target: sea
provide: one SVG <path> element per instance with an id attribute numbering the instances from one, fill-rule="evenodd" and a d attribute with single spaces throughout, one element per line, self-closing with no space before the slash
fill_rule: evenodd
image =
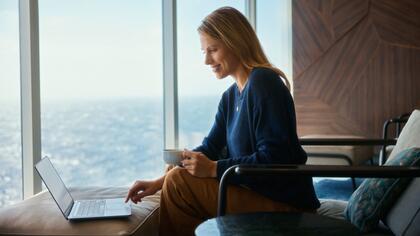
<path id="1" fill-rule="evenodd" d="M 49 101 L 41 104 L 41 130 L 42 156 L 48 156 L 51 160 L 67 186 L 129 186 L 137 179 L 153 179 L 162 175 L 165 167 L 162 157 L 163 143 L 163 102 L 161 98 L 152 98 L 127 98 Z M 0 208 L 22 200 L 22 167 L 20 121 L 20 107 L 14 103 L 2 102 L 0 106 Z M 206 136 L 213 123 L 219 100 L 219 96 L 181 97 L 179 101 L 179 148 L 193 148 L 201 143 L 202 139 Z"/>

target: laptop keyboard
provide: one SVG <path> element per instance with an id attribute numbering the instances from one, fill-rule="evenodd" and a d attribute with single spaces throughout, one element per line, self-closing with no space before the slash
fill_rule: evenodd
<path id="1" fill-rule="evenodd" d="M 105 211 L 105 208 L 106 200 L 84 200 L 79 202 L 79 206 L 77 211 L 76 214 L 77 217 L 92 216 L 99 216 L 104 215 Z"/>

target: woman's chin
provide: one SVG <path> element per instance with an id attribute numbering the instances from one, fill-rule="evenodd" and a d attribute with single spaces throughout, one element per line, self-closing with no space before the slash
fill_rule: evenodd
<path id="1" fill-rule="evenodd" d="M 220 80 L 225 78 L 226 76 L 227 78 L 227 75 L 220 73 L 215 73 L 215 77 Z"/>

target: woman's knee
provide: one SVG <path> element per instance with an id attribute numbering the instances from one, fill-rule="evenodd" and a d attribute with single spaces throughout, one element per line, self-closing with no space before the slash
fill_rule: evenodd
<path id="1" fill-rule="evenodd" d="M 178 167 L 176 167 L 168 171 L 168 172 L 165 177 L 164 184 L 163 188 L 165 189 L 182 186 L 185 186 L 185 176 L 189 174 L 186 169 Z"/>

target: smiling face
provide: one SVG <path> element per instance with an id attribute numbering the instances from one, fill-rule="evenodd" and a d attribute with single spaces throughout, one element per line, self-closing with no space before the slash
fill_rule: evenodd
<path id="1" fill-rule="evenodd" d="M 215 74 L 217 79 L 222 79 L 230 75 L 236 77 L 240 73 L 241 67 L 239 61 L 236 56 L 232 53 L 226 45 L 219 40 L 215 39 L 204 33 L 200 33 L 201 48 L 205 56 L 205 64 L 210 66 L 212 70 Z"/>

